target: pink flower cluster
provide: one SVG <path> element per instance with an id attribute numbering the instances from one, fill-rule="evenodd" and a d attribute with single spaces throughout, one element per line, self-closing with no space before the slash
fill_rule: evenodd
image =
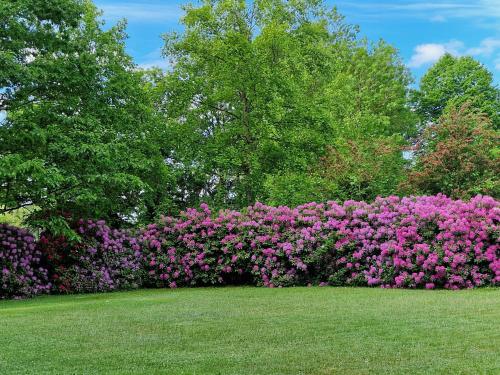
<path id="1" fill-rule="evenodd" d="M 164 217 L 159 224 L 150 225 L 139 236 L 149 286 L 170 286 L 239 283 L 249 283 L 271 287 L 314 283 L 322 285 L 356 285 L 390 287 L 459 289 L 500 283 L 499 224 L 500 211 L 499 202 L 490 197 L 478 196 L 467 202 L 436 196 L 379 198 L 372 203 L 348 201 L 341 205 L 334 202 L 306 204 L 295 208 L 272 207 L 257 203 L 241 212 L 226 210 L 213 215 L 205 204 L 199 210 L 189 209 L 178 217 Z"/>
<path id="2" fill-rule="evenodd" d="M 336 228 L 340 237 L 334 248 L 339 252 L 349 250 L 347 256 L 336 256 L 336 272 L 330 278 L 334 280 L 340 279 L 345 284 L 379 285 L 383 287 L 424 287 L 430 289 L 440 287 L 455 289 L 500 283 L 499 224 L 500 212 L 498 202 L 489 197 L 476 196 L 470 202 L 456 201 L 440 195 L 430 197 L 402 198 L 391 197 L 384 199 L 378 199 L 371 205 L 358 202 L 346 202 L 343 207 L 349 212 L 347 225 L 341 225 Z"/>

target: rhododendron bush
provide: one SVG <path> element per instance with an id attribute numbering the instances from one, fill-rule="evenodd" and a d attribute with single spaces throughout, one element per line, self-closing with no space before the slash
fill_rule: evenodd
<path id="1" fill-rule="evenodd" d="M 39 243 L 39 248 L 46 256 L 55 292 L 94 292 L 136 288 L 142 285 L 141 252 L 136 237 L 131 235 L 128 231 L 109 228 L 103 221 L 94 222 L 90 220 L 86 221 L 80 220 L 75 228 L 82 240 L 78 243 L 71 243 L 61 236 L 53 237 L 47 234 L 42 234 Z"/>
<path id="2" fill-rule="evenodd" d="M 47 270 L 42 263 L 42 254 L 36 249 L 36 245 L 34 237 L 24 229 L 12 227 L 4 224 L 0 224 L 0 298 L 14 298 L 28 296 L 32 296 L 49 292 L 51 285 L 48 280 Z"/>
<path id="3" fill-rule="evenodd" d="M 316 283 L 322 285 L 356 285 L 389 287 L 462 288 L 500 283 L 500 260 L 498 239 L 499 205 L 493 198 L 478 196 L 467 203 L 440 195 L 430 197 L 380 198 L 370 204 L 364 202 L 348 201 L 341 205 L 334 202 L 305 204 L 296 208 L 266 206 L 258 203 L 243 212 L 223 211 L 213 217 L 207 206 L 202 206 L 200 210 L 188 210 L 179 218 L 165 217 L 160 224 L 149 226 L 140 237 L 150 284 L 171 286 L 227 283 L 237 281 L 272 287 Z"/>
<path id="4" fill-rule="evenodd" d="M 500 284 L 499 202 L 490 197 L 478 196 L 466 202 L 439 195 L 401 198 L 396 197 L 378 198 L 372 203 L 350 201 L 340 204 L 334 202 L 305 204 L 295 208 L 268 206 L 258 203 L 241 211 L 224 210 L 213 214 L 207 205 L 184 211 L 177 217 L 164 217 L 158 222 L 136 232 L 109 229 L 103 222 L 81 221 L 76 224 L 83 241 L 72 246 L 63 238 L 42 237 L 38 246 L 48 261 L 55 290 L 65 292 L 104 291 L 144 286 L 151 287 L 168 287 L 237 284 L 248 284 L 276 287 L 298 285 L 345 285 L 418 288 L 442 288 L 455 289 Z"/>

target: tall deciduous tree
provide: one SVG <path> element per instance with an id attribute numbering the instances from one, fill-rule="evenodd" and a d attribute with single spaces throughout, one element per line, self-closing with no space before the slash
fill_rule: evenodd
<path id="1" fill-rule="evenodd" d="M 164 109 L 171 135 L 176 144 L 170 157 L 171 163 L 182 179 L 178 199 L 190 206 L 203 198 L 219 204 L 241 206 L 260 200 L 281 204 L 293 204 L 312 199 L 335 198 L 339 196 L 318 196 L 317 184 L 329 183 L 316 173 L 321 159 L 337 138 L 390 137 L 395 134 L 405 135 L 412 127 L 411 113 L 406 106 L 408 73 L 392 48 L 382 43 L 373 46 L 357 39 L 355 28 L 345 24 L 336 10 L 327 10 L 322 0 L 256 0 L 252 2 L 241 0 L 205 0 L 200 7 L 187 7 L 183 21 L 185 28 L 181 34 L 173 33 L 165 36 L 165 55 L 172 61 L 172 70 L 165 79 Z M 294 189 L 295 199 L 288 192 Z M 400 149 L 394 154 L 401 158 Z"/>
<path id="2" fill-rule="evenodd" d="M 483 114 L 478 113 L 468 102 L 458 108 L 448 107 L 437 123 L 427 127 L 419 141 L 419 146 L 416 155 L 416 164 L 411 172 L 405 185 L 413 193 L 435 194 L 443 193 L 455 198 L 468 198 L 476 194 L 487 194 L 496 197 L 500 197 L 500 135 L 492 126 L 491 120 Z"/>
<path id="3" fill-rule="evenodd" d="M 146 213 L 145 204 L 163 204 L 166 200 L 168 172 L 159 152 L 159 146 L 152 140 L 158 137 L 152 105 L 153 98 L 143 73 L 136 70 L 131 58 L 124 51 L 124 22 L 104 31 L 97 11 L 90 1 L 80 0 L 8 0 L 0 2 L 0 110 L 6 111 L 7 116 L 0 126 L 0 211 L 7 212 L 22 207 L 34 205 L 39 208 L 32 220 L 43 220 L 45 224 L 60 230 L 65 228 L 64 216 L 104 218 L 116 224 Z M 155 188 L 165 192 L 153 195 Z"/>
<path id="4" fill-rule="evenodd" d="M 424 122 L 432 122 L 436 123 L 445 110 L 447 106 L 458 107 L 468 102 L 470 107 L 490 117 L 494 127 L 498 129 L 500 125 L 500 91 L 493 83 L 493 75 L 481 63 L 469 56 L 455 57 L 447 53 L 428 70 L 421 80 L 419 89 L 414 92 L 412 100 L 416 111 Z"/>

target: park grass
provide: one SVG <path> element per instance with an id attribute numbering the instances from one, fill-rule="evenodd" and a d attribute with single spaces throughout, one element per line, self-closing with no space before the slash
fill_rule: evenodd
<path id="1" fill-rule="evenodd" d="M 500 374 L 500 289 L 484 289 L 457 291 L 393 290 L 361 288 L 299 288 L 275 289 L 243 287 L 165 290 L 144 290 L 104 294 L 40 297 L 32 300 L 0 302 L 0 374 L 267 374 Z"/>

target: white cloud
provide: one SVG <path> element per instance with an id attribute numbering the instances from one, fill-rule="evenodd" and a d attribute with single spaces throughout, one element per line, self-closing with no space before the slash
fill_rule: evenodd
<path id="1" fill-rule="evenodd" d="M 500 0 L 458 0 L 442 2 L 438 1 L 430 2 L 432 1 L 383 1 L 379 2 L 345 1 L 339 1 L 335 2 L 343 13 L 350 8 L 359 17 L 378 18 L 419 18 L 428 20 L 432 22 L 443 22 L 444 20 L 460 18 L 467 18 L 481 27 L 487 28 L 500 29 Z"/>
<path id="2" fill-rule="evenodd" d="M 169 5 L 145 2 L 137 3 L 108 4 L 97 2 L 97 7 L 103 11 L 105 19 L 113 21 L 125 18 L 130 21 L 137 21 L 160 22 L 178 20 L 182 15 L 182 9 L 177 5 Z"/>
<path id="3" fill-rule="evenodd" d="M 421 11 L 444 10 L 473 9 L 477 7 L 481 1 L 469 1 L 464 3 L 459 1 L 442 3 L 430 2 L 400 1 L 396 2 L 367 2 L 341 1 L 337 4 L 368 10 L 375 9 L 387 11 Z"/>
<path id="4" fill-rule="evenodd" d="M 459 51 L 463 48 L 463 43 L 456 40 L 454 40 L 447 43 L 442 44 L 434 43 L 430 43 L 418 45 L 414 48 L 414 53 L 410 59 L 408 66 L 415 68 L 421 67 L 423 65 L 433 63 L 440 59 L 444 54 L 449 53 L 453 55 L 460 55 Z"/>
<path id="5" fill-rule="evenodd" d="M 500 48 L 500 39 L 492 38 L 486 38 L 480 42 L 480 45 L 476 47 L 470 48 L 464 54 L 476 56 L 478 55 L 489 56 L 497 49 Z"/>
<path id="6" fill-rule="evenodd" d="M 423 44 L 416 46 L 414 50 L 415 52 L 412 56 L 408 64 L 409 67 L 417 68 L 425 64 L 432 63 L 438 60 L 442 56 L 447 52 L 443 44 L 430 44 Z"/>
<path id="7" fill-rule="evenodd" d="M 144 59 L 149 60 L 154 59 L 152 60 L 160 59 L 162 55 L 162 48 L 160 47 L 144 55 Z"/>
<path id="8" fill-rule="evenodd" d="M 436 61 L 446 53 L 449 53 L 456 56 L 469 55 L 479 57 L 484 57 L 488 58 L 500 50 L 500 38 L 494 38 L 490 37 L 482 40 L 477 46 L 466 48 L 463 42 L 456 40 L 449 41 L 448 43 L 430 43 L 417 45 L 414 49 L 414 53 L 407 64 L 413 68 L 417 68 L 423 65 L 432 63 Z M 499 53 L 494 61 L 496 69 L 500 70 L 500 54 Z"/>
<path id="9" fill-rule="evenodd" d="M 500 17 L 500 0 L 480 0 L 470 1 L 470 0 L 465 2 L 471 7 L 458 7 L 454 9 L 452 8 L 448 10 L 449 16 L 460 17 L 471 17 L 492 18 L 496 18 Z"/>
<path id="10" fill-rule="evenodd" d="M 498 57 L 494 60 L 495 68 L 495 69 L 500 71 L 500 55 L 498 55 Z"/>
<path id="11" fill-rule="evenodd" d="M 339 1 L 337 4 L 368 11 L 385 11 L 401 13 L 410 12 L 439 12 L 442 16 L 457 17 L 465 17 L 481 15 L 487 17 L 495 17 L 500 15 L 500 0 L 454 0 L 456 1 L 440 2 L 402 1 L 384 2 L 369 2 Z"/>
<path id="12" fill-rule="evenodd" d="M 465 47 L 463 42 L 458 40 L 450 40 L 450 41 L 444 44 L 445 48 L 447 52 L 452 54 L 453 55 L 459 55 L 461 50 Z"/>

